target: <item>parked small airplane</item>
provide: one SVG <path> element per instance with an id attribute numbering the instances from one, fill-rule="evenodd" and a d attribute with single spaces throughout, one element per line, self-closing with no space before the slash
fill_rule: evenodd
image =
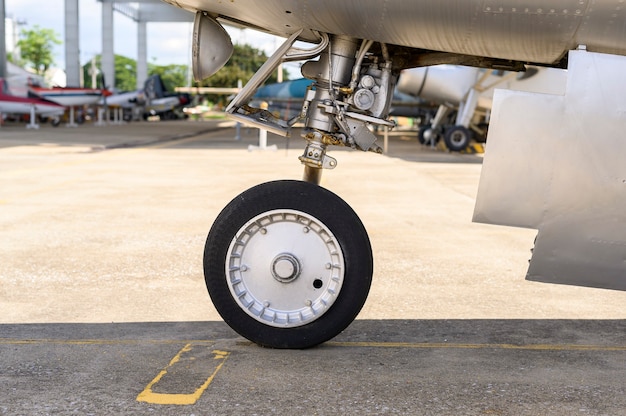
<path id="1" fill-rule="evenodd" d="M 124 109 L 124 118 L 128 121 L 132 119 L 146 119 L 151 116 L 159 116 L 161 120 L 187 118 L 182 109 L 191 103 L 191 96 L 187 93 L 168 92 L 160 76 L 158 75 L 152 75 L 145 81 L 143 89 L 115 94 L 108 96 L 100 101 L 101 105 L 106 105 L 112 107 L 120 107 Z"/>
<path id="2" fill-rule="evenodd" d="M 487 147 L 474 217 L 476 221 L 539 229 L 527 277 L 532 280 L 626 290 L 625 253 L 626 207 L 623 125 L 626 63 L 625 8 L 609 0 L 552 0 L 548 2 L 463 0 L 341 0 L 266 0 L 261 7 L 258 1 L 164 0 L 169 3 L 196 13 L 193 37 L 193 70 L 197 81 L 210 76 L 224 65 L 233 51 L 232 41 L 220 22 L 258 29 L 287 38 L 225 110 L 231 118 L 287 136 L 293 125 L 249 104 L 256 91 L 283 61 L 306 60 L 300 71 L 315 84 L 306 94 L 301 111 L 306 146 L 300 160 L 304 165 L 304 181 L 278 181 L 257 185 L 238 196 L 217 216 L 206 241 L 204 256 L 205 281 L 213 303 L 225 321 L 240 334 L 261 345 L 282 348 L 306 348 L 333 338 L 353 321 L 367 298 L 374 268 L 368 235 L 357 215 L 342 199 L 318 185 L 322 170 L 335 168 L 338 161 L 326 153 L 331 144 L 367 151 L 380 151 L 369 125 L 394 127 L 388 118 L 394 88 L 402 69 L 449 64 L 522 72 L 529 65 L 569 69 L 564 95 L 503 91 L 495 93 Z M 313 45 L 309 49 L 294 46 L 296 39 Z"/>
<path id="3" fill-rule="evenodd" d="M 104 96 L 110 95 L 110 92 L 104 89 L 100 89 L 64 87 L 44 87 L 39 84 L 30 83 L 29 90 L 32 96 L 43 98 L 57 103 L 68 108 L 95 104 Z"/>
<path id="4" fill-rule="evenodd" d="M 44 86 L 37 79 L 30 79 L 28 86 L 28 90 L 29 96 L 44 99 L 55 102 L 69 109 L 70 118 L 67 126 L 76 126 L 75 119 L 75 107 L 79 107 L 97 104 L 101 97 L 110 95 L 111 92 L 103 88 L 60 87 L 55 86 L 51 87 Z"/>
<path id="5" fill-rule="evenodd" d="M 54 102 L 42 99 L 34 98 L 20 97 L 10 94 L 8 85 L 5 79 L 0 78 L 0 114 L 26 114 L 30 115 L 30 120 L 27 128 L 38 128 L 39 126 L 36 122 L 36 117 L 39 116 L 50 118 L 53 126 L 58 126 L 59 122 L 59 117 L 63 115 L 65 111 L 65 107 Z"/>
<path id="6" fill-rule="evenodd" d="M 443 138 L 447 148 L 453 151 L 463 151 L 473 139 L 482 142 L 486 141 L 487 129 L 495 88 L 551 94 L 565 94 L 566 71 L 562 69 L 539 67 L 527 67 L 523 73 L 454 65 L 435 65 L 437 66 L 405 69 L 401 73 L 398 80 L 397 90 L 410 95 L 417 96 L 436 105 L 438 109 L 432 120 L 420 127 L 417 140 L 424 144 L 433 144 Z"/>
<path id="7" fill-rule="evenodd" d="M 20 97 L 29 97 L 29 85 L 34 82 L 42 85 L 46 82 L 43 77 L 34 73 L 28 71 L 11 62 L 6 62 L 7 68 L 7 74 L 6 79 L 9 94 Z"/>
<path id="8" fill-rule="evenodd" d="M 160 76 L 154 75 L 146 80 L 144 88 L 144 94 L 146 102 L 144 112 L 144 118 L 151 116 L 159 116 L 161 120 L 188 118 L 187 115 L 183 112 L 183 108 L 191 104 L 191 97 L 189 93 L 168 92 Z"/>

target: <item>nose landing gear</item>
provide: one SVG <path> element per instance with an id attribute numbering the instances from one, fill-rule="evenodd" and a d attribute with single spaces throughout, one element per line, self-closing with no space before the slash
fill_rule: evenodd
<path id="1" fill-rule="evenodd" d="M 398 71 L 393 69 L 391 58 L 385 45 L 372 53 L 373 42 L 338 36 L 332 38 L 320 33 L 320 45 L 308 50 L 296 50 L 292 46 L 299 34 L 295 33 L 267 61 L 226 109 L 229 117 L 289 137 L 292 125 L 300 119 L 304 124 L 303 137 L 308 143 L 300 160 L 304 166 L 304 181 L 279 181 L 262 184 L 247 190 L 230 202 L 216 219 L 207 238 L 204 254 L 205 281 L 215 307 L 226 322 L 239 334 L 262 346 L 278 348 L 307 348 L 329 340 L 345 329 L 355 318 L 366 301 L 373 273 L 372 251 L 365 228 L 354 211 L 337 195 L 319 186 L 322 169 L 335 169 L 337 161 L 325 153 L 329 145 L 341 145 L 365 151 L 380 152 L 375 136 L 367 127 L 373 124 L 393 127 L 394 123 L 386 120 Z M 278 119 L 268 112 L 247 106 L 249 99 L 281 61 L 298 58 L 307 59 L 320 55 L 319 61 L 309 61 L 302 66 L 302 74 L 315 81 L 306 94 L 300 116 L 287 122 Z"/>

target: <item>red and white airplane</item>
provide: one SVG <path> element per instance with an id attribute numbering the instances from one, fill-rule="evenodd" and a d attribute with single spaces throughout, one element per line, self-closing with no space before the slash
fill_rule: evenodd
<path id="1" fill-rule="evenodd" d="M 105 89 L 84 88 L 76 87 L 56 87 L 58 86 L 48 87 L 44 86 L 32 78 L 28 86 L 29 96 L 37 97 L 57 103 L 70 109 L 70 117 L 68 126 L 76 126 L 75 119 L 75 107 L 79 107 L 96 104 L 104 97 L 111 95 L 112 93 Z"/>
<path id="2" fill-rule="evenodd" d="M 41 116 L 51 118 L 54 126 L 59 125 L 59 117 L 63 115 L 65 111 L 65 107 L 57 103 L 43 99 L 16 96 L 11 94 L 9 90 L 8 85 L 5 79 L 0 78 L 0 114 L 30 114 L 30 121 L 27 125 L 28 128 L 38 128 L 39 126 L 36 122 L 36 116 Z"/>
<path id="3" fill-rule="evenodd" d="M 527 278 L 542 281 L 626 290 L 626 143 L 623 139 L 626 87 L 622 77 L 626 70 L 626 9 L 620 0 L 550 0 L 546 1 L 492 0 L 268 0 L 262 1 L 164 0 L 169 3 L 196 13 L 193 39 L 194 77 L 202 80 L 219 70 L 231 56 L 232 44 L 222 25 L 231 23 L 287 38 L 226 109 L 232 118 L 287 136 L 293 123 L 276 119 L 268 112 L 247 105 L 256 90 L 283 61 L 304 60 L 302 75 L 315 83 L 306 95 L 299 119 L 303 121 L 306 148 L 300 160 L 304 165 L 304 181 L 278 181 L 262 184 L 243 192 L 222 210 L 209 233 L 204 252 L 205 279 L 212 301 L 225 321 L 240 334 L 261 345 L 282 348 L 307 348 L 334 337 L 352 322 L 367 298 L 374 266 L 369 239 L 360 219 L 342 199 L 318 185 L 322 170 L 335 168 L 338 162 L 326 153 L 330 145 L 342 145 L 365 151 L 380 151 L 370 125 L 394 127 L 387 117 L 394 87 L 401 70 L 440 64 L 452 64 L 522 72 L 529 65 L 568 68 L 568 80 L 563 94 L 505 91 L 495 92 L 488 141 L 474 217 L 476 221 L 539 229 Z M 313 44 L 308 50 L 294 45 L 297 40 Z"/>

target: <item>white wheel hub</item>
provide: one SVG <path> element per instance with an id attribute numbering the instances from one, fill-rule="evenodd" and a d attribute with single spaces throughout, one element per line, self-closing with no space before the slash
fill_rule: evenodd
<path id="1" fill-rule="evenodd" d="M 337 239 L 321 221 L 309 214 L 294 210 L 275 210 L 263 213 L 251 219 L 237 232 L 227 251 L 225 269 L 229 289 L 236 302 L 248 315 L 265 324 L 277 327 L 296 327 L 312 322 L 327 312 L 339 295 L 343 282 L 345 270 L 343 253 Z"/>

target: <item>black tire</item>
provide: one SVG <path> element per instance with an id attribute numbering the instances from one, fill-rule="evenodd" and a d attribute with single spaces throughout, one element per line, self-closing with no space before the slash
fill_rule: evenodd
<path id="1" fill-rule="evenodd" d="M 242 336 L 262 346 L 276 348 L 308 348 L 324 342 L 336 336 L 354 320 L 364 304 L 370 289 L 373 267 L 372 251 L 365 228 L 356 214 L 347 203 L 331 192 L 314 184 L 298 181 L 276 181 L 262 184 L 245 191 L 229 203 L 218 216 L 209 233 L 204 250 L 204 270 L 206 285 L 214 305 L 226 323 Z M 278 314 L 266 319 L 265 305 L 272 310 L 274 301 L 263 301 L 262 312 L 252 312 L 257 306 L 253 300 L 245 308 L 237 302 L 245 303 L 248 295 L 255 299 L 256 293 L 248 293 L 248 288 L 258 285 L 249 291 L 270 291 L 270 296 L 277 296 L 279 305 L 283 300 L 300 304 L 298 297 L 306 290 L 305 300 L 311 291 L 316 296 L 328 296 L 330 286 L 340 280 L 333 273 L 343 273 L 341 286 L 328 307 L 319 313 L 304 313 L 314 317 L 298 322 L 303 313 L 296 315 L 295 326 L 284 327 L 277 318 Z M 302 270 L 287 276 L 276 276 L 278 258 L 283 264 L 289 264 L 282 258 L 285 248 L 294 247 L 293 252 L 298 253 L 299 245 L 320 244 L 325 250 L 332 245 L 317 242 L 327 240 L 323 227 L 332 234 L 327 238 L 339 247 L 335 253 L 342 253 L 332 264 L 344 262 L 342 267 L 336 267 L 327 262 L 324 267 L 328 272 L 319 273 L 324 256 L 298 259 L 299 254 L 294 254 L 293 266 L 302 264 Z M 246 251 L 255 252 L 263 251 L 268 254 L 253 256 Z M 241 294 L 238 286 L 242 280 L 246 281 Z M 268 223 L 264 221 L 275 216 L 281 219 Z M 280 240 L 264 240 L 268 234 Z M 296 296 L 286 295 L 289 290 L 295 290 Z M 255 267 L 244 266 L 247 261 L 252 261 Z M 291 314 L 284 325 L 291 325 Z M 287 312 L 296 314 L 298 310 L 294 309 Z M 248 254 L 252 259 L 243 261 Z M 321 231 L 309 232 L 309 228 Z M 226 272 L 227 261 L 230 268 Z M 283 278 L 292 280 L 279 281 Z"/>
<path id="2" fill-rule="evenodd" d="M 425 145 L 434 145 L 438 143 L 440 139 L 439 133 L 433 130 L 432 126 L 430 125 L 424 125 L 419 128 L 418 133 L 418 140 L 420 144 Z"/>
<path id="3" fill-rule="evenodd" d="M 469 145 L 472 138 L 471 131 L 463 126 L 453 126 L 447 130 L 444 136 L 444 141 L 447 147 L 450 151 L 454 151 L 459 152 L 465 150 Z"/>

